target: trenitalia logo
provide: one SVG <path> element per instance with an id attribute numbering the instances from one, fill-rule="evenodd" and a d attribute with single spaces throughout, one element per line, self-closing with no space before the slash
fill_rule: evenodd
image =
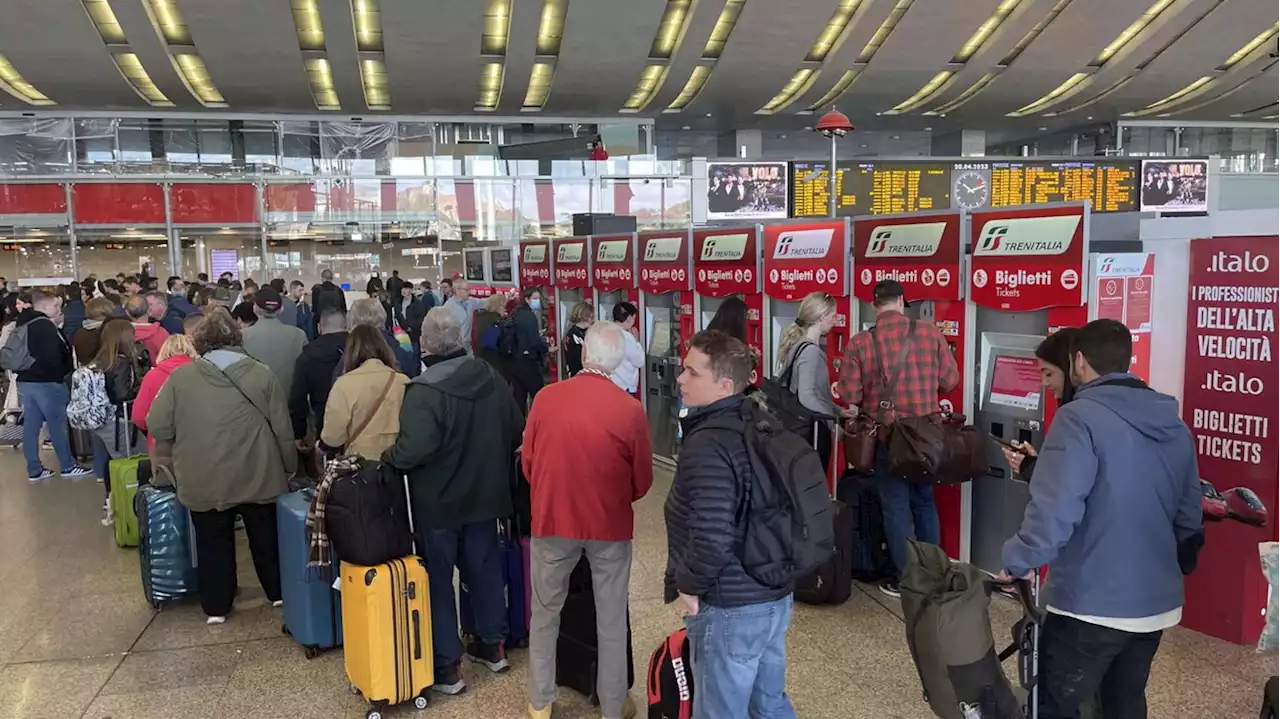
<path id="1" fill-rule="evenodd" d="M 547 245 L 543 244 L 531 244 L 525 246 L 523 254 L 522 262 L 526 264 L 543 264 L 546 260 Z"/>
<path id="2" fill-rule="evenodd" d="M 784 232 L 780 235 L 774 250 L 773 258 L 786 260 L 813 259 L 820 259 L 827 255 L 834 232 L 832 228 L 826 229 L 815 229 Z"/>
<path id="3" fill-rule="evenodd" d="M 583 260 L 584 241 L 562 243 L 558 247 L 556 259 L 557 263 L 574 264 L 579 263 Z"/>
<path id="4" fill-rule="evenodd" d="M 700 256 L 701 261 L 734 261 L 742 259 L 745 254 L 748 237 L 747 233 L 730 235 L 719 235 L 706 238 L 703 243 Z"/>
<path id="5" fill-rule="evenodd" d="M 881 226 L 873 229 L 865 257 L 931 257 L 938 251 L 946 228 L 946 222 L 903 224 Z"/>
<path id="6" fill-rule="evenodd" d="M 1079 215 L 995 219 L 987 221 L 983 227 L 974 251 L 974 256 L 1042 256 L 1063 254 L 1070 246 L 1081 220 Z"/>
<path id="7" fill-rule="evenodd" d="M 626 261 L 628 246 L 631 240 L 615 240 L 600 242 L 597 248 L 596 261 L 606 263 L 618 263 Z"/>
<path id="8" fill-rule="evenodd" d="M 646 241 L 644 260 L 652 262 L 673 262 L 679 259 L 682 243 L 684 236 L 654 237 Z"/>

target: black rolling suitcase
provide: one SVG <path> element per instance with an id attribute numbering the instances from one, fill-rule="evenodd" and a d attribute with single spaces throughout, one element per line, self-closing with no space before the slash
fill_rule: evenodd
<path id="1" fill-rule="evenodd" d="M 568 593 L 560 616 L 561 620 L 556 653 L 556 685 L 572 689 L 588 697 L 595 706 L 599 701 L 596 691 L 598 660 L 598 651 L 595 604 L 590 566 L 584 555 L 571 574 Z M 628 688 L 634 685 L 635 677 L 630 620 L 628 610 L 627 649 Z"/>
<path id="2" fill-rule="evenodd" d="M 852 594 L 852 555 L 855 544 L 855 519 L 853 509 L 837 499 L 832 498 L 832 511 L 835 549 L 831 557 L 819 567 L 797 582 L 794 592 L 794 600 L 813 605 L 843 604 Z M 818 446 L 818 432 L 824 428 L 823 423 L 817 422 L 814 428 L 814 447 Z"/>
<path id="3" fill-rule="evenodd" d="M 851 576 L 856 582 L 876 583 L 895 576 L 894 567 L 888 551 L 888 542 L 884 526 L 882 509 L 874 478 L 849 470 L 841 477 L 837 486 L 837 498 L 849 507 L 852 515 L 854 539 L 851 556 Z"/>

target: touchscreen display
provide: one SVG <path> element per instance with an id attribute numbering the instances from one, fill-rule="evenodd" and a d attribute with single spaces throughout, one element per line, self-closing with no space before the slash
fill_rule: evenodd
<path id="1" fill-rule="evenodd" d="M 994 368 L 989 399 L 990 404 L 1005 407 L 1033 411 L 1039 408 L 1042 388 L 1038 361 L 1032 358 L 997 355 L 994 359 Z"/>

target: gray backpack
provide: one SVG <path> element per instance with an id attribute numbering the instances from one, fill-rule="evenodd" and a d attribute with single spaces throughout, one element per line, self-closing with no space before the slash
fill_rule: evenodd
<path id="1" fill-rule="evenodd" d="M 15 327 L 7 341 L 0 349 L 0 367 L 7 371 L 20 372 L 27 370 L 35 364 L 35 358 L 30 354 L 28 336 L 28 330 L 35 321 L 50 321 L 44 317 L 36 317 L 29 322 Z"/>

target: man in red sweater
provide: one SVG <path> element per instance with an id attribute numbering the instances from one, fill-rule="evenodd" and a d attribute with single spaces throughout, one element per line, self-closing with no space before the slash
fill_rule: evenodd
<path id="1" fill-rule="evenodd" d="M 629 655 L 627 614 L 634 522 L 632 503 L 645 495 L 652 485 L 652 452 L 646 415 L 639 401 L 615 385 L 609 377 L 622 361 L 626 346 L 622 328 L 611 322 L 599 321 L 588 330 L 583 348 L 583 370 L 571 379 L 549 385 L 538 394 L 529 415 L 523 438 L 523 467 L 530 484 L 533 515 L 531 549 L 532 612 L 530 634 L 529 716 L 533 719 L 549 719 L 556 696 L 556 647 L 571 574 L 584 554 L 591 566 L 598 637 L 598 675 L 596 689 L 604 719 L 635 716 L 635 706 L 629 697 L 628 667 Z"/>

